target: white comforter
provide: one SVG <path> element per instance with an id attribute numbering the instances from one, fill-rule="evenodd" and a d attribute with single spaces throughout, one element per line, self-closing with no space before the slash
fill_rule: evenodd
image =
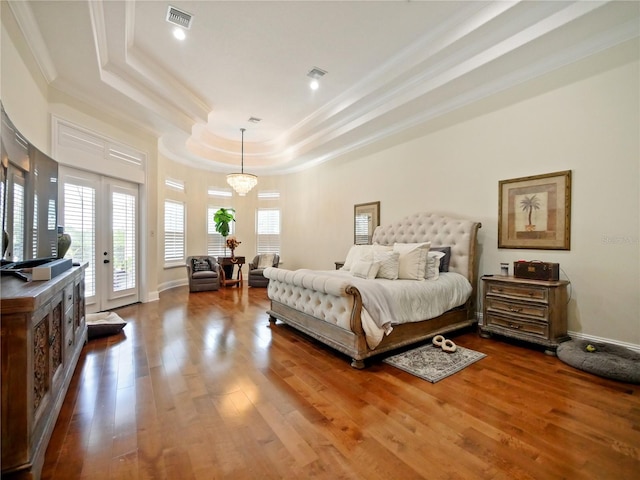
<path id="1" fill-rule="evenodd" d="M 453 308 L 463 304 L 468 299 L 472 292 L 472 287 L 469 281 L 462 275 L 452 272 L 440 272 L 438 280 L 426 280 L 422 281 L 408 280 L 390 280 L 378 278 L 374 280 L 362 279 L 354 276 L 348 272 L 332 270 L 330 271 L 316 271 L 315 273 L 339 278 L 347 280 L 359 290 L 362 296 L 363 302 L 362 322 L 369 348 L 373 349 L 381 342 L 385 334 L 389 334 L 395 325 L 434 318 Z"/>

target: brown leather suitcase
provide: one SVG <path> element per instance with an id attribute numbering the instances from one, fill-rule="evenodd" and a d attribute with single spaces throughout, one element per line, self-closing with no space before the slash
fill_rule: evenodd
<path id="1" fill-rule="evenodd" d="M 517 278 L 522 278 L 540 280 L 555 281 L 559 280 L 559 264 L 539 261 L 524 261 L 523 260 L 514 262 L 514 276 Z"/>

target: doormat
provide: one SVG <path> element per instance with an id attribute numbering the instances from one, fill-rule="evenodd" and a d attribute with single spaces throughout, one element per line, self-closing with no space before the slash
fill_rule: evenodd
<path id="1" fill-rule="evenodd" d="M 382 361 L 393 366 L 432 383 L 435 383 L 462 370 L 473 363 L 485 357 L 486 354 L 468 349 L 458 346 L 455 352 L 451 353 L 447 353 L 440 348 L 430 344 L 421 347 L 388 357 Z"/>

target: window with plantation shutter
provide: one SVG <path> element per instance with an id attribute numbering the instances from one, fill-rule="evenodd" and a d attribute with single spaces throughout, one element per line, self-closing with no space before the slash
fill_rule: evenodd
<path id="1" fill-rule="evenodd" d="M 67 180 L 64 184 L 64 231 L 69 234 L 72 240 L 71 246 L 65 255 L 66 258 L 71 258 L 80 263 L 88 262 L 88 266 L 85 272 L 85 297 L 94 297 L 96 290 L 96 268 L 95 261 L 96 239 L 96 221 L 95 217 L 96 199 L 96 190 L 91 186 L 83 184 L 79 178 L 74 181 Z"/>
<path id="2" fill-rule="evenodd" d="M 184 263 L 185 259 L 185 208 L 184 203 L 169 200 L 165 200 L 165 204 L 164 227 L 165 231 L 164 236 L 164 257 L 165 263 Z"/>
<path id="3" fill-rule="evenodd" d="M 268 253 L 280 253 L 280 209 L 276 208 L 259 208 L 257 211 L 257 254 Z"/>
<path id="4" fill-rule="evenodd" d="M 136 288 L 136 266 L 137 262 L 136 253 L 136 197 L 127 193 L 114 191 L 112 194 L 112 218 L 113 240 L 112 256 L 113 270 L 113 290 L 116 292 L 129 289 Z"/>

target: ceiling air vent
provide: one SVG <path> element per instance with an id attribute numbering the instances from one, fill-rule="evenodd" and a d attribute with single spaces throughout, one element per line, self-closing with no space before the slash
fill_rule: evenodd
<path id="1" fill-rule="evenodd" d="M 175 25 L 188 29 L 190 29 L 193 17 L 192 15 L 184 11 L 178 9 L 170 5 L 167 12 L 166 21 Z"/>
<path id="2" fill-rule="evenodd" d="M 318 79 L 325 75 L 327 72 L 317 67 L 313 67 L 307 74 L 307 76 L 314 79 Z"/>

